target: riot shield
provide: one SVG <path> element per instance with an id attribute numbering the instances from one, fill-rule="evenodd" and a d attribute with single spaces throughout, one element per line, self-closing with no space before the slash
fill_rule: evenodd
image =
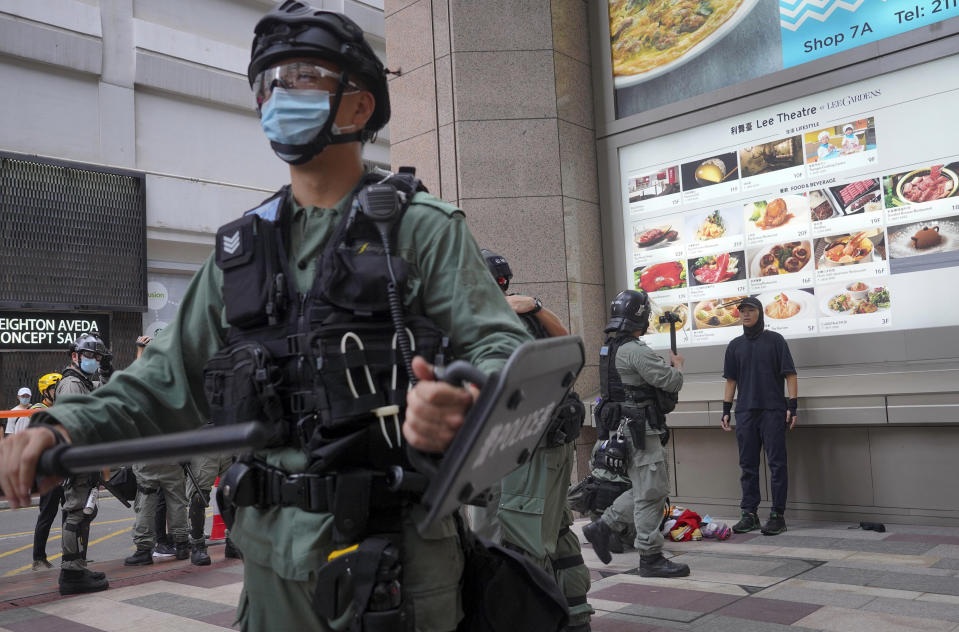
<path id="1" fill-rule="evenodd" d="M 467 414 L 463 425 L 453 442 L 432 472 L 426 472 L 430 479 L 421 502 L 427 509 L 426 515 L 417 525 L 422 532 L 437 520 L 450 514 L 481 491 L 489 487 L 528 460 L 548 429 L 554 408 L 565 396 L 575 381 L 584 364 L 585 354 L 582 341 L 577 335 L 537 340 L 523 344 L 510 357 L 502 371 L 493 374 L 482 384 L 479 396 Z M 459 378 L 474 381 L 468 366 L 461 374 L 457 369 L 458 363 L 452 363 L 443 379 Z"/>

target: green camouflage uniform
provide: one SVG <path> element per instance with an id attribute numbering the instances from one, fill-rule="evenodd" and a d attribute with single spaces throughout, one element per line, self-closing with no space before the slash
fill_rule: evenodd
<path id="1" fill-rule="evenodd" d="M 173 320 L 146 349 L 142 358 L 89 398 L 55 406 L 50 413 L 67 428 L 76 443 L 93 443 L 198 428 L 209 415 L 204 393 L 202 371 L 208 360 L 225 344 L 227 331 L 222 294 L 222 273 L 210 258 L 193 279 Z M 416 195 L 398 230 L 395 252 L 410 264 L 404 295 L 408 313 L 425 315 L 449 333 L 454 356 L 469 361 L 486 373 L 500 369 L 513 349 L 530 339 L 492 278 L 469 231 L 461 210 L 422 192 Z M 230 537 L 244 554 L 245 587 L 237 614 L 243 630 L 343 630 L 347 621 L 327 622 L 318 619 L 311 606 L 317 571 L 332 551 L 333 514 L 304 512 L 294 507 L 239 507 Z M 428 533 L 418 534 L 409 521 L 423 509 L 415 504 L 406 518 L 403 588 L 414 600 L 417 631 L 445 632 L 455 629 L 463 614 L 458 587 L 464 560 L 452 517 L 439 522 Z M 317 271 L 317 259 L 352 197 L 346 196 L 333 209 L 296 208 L 290 226 L 289 262 L 296 286 L 301 293 L 310 289 Z M 303 472 L 307 458 L 300 449 L 274 449 L 264 455 L 267 462 L 291 472 Z"/>
<path id="2" fill-rule="evenodd" d="M 632 441 L 632 431 L 624 424 L 623 429 L 629 449 L 628 475 L 633 487 L 621 495 L 603 514 L 602 520 L 616 532 L 622 529 L 623 516 L 631 496 L 633 519 L 636 532 L 634 546 L 642 554 L 655 554 L 662 550 L 664 539 L 659 527 L 663 516 L 663 509 L 668 493 L 668 472 L 666 464 L 666 451 L 661 442 L 662 431 L 646 428 L 645 450 L 634 449 Z M 680 370 L 672 367 L 658 354 L 648 347 L 644 341 L 637 339 L 622 343 L 616 354 L 615 365 L 625 386 L 641 386 L 650 385 L 672 393 L 681 390 L 684 376 Z"/>
<path id="3" fill-rule="evenodd" d="M 471 507 L 469 513 L 474 530 L 483 537 L 519 549 L 529 558 L 553 576 L 566 597 L 570 612 L 570 627 L 587 624 L 593 611 L 587 600 L 590 583 L 590 576 L 583 560 L 578 536 L 569 529 L 573 519 L 567 496 L 575 455 L 575 442 L 571 441 L 561 445 L 548 447 L 541 444 L 528 462 L 507 476 L 490 490 L 485 508 Z"/>
<path id="4" fill-rule="evenodd" d="M 138 550 L 152 550 L 156 542 L 155 519 L 158 497 L 156 492 L 162 488 L 167 508 L 168 531 L 176 544 L 188 543 L 187 506 L 187 498 L 185 494 L 185 475 L 181 465 L 165 464 L 133 465 L 138 488 L 134 506 L 136 516 L 133 532 L 133 540 Z"/>
<path id="5" fill-rule="evenodd" d="M 209 505 L 211 501 L 210 495 L 216 479 L 224 474 L 233 463 L 233 458 L 228 455 L 213 454 L 194 457 L 191 464 L 191 468 L 201 488 L 196 488 L 191 478 L 186 479 L 186 497 L 188 504 L 191 503 L 194 495 L 201 494 L 204 505 Z M 201 533 L 200 537 L 194 537 L 191 532 L 190 539 L 191 544 L 202 544 L 205 540 Z"/>
<path id="6" fill-rule="evenodd" d="M 64 497 L 63 508 L 64 516 L 62 532 L 62 549 L 61 570 L 83 570 L 86 566 L 85 552 L 89 536 L 90 525 L 94 516 L 87 516 L 82 511 L 93 488 L 93 483 L 100 481 L 98 473 L 71 477 L 64 482 Z M 58 382 L 55 398 L 57 402 L 69 401 L 69 395 L 88 395 L 91 391 L 90 385 L 74 375 L 67 374 Z M 90 381 L 94 390 L 100 386 L 100 381 Z M 74 371 L 80 371 L 79 367 L 73 366 Z"/>

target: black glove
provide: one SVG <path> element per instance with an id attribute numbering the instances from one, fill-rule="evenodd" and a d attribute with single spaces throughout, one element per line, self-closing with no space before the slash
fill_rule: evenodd
<path id="1" fill-rule="evenodd" d="M 796 417 L 797 413 L 798 403 L 798 398 L 788 398 L 787 403 L 787 407 L 790 417 L 791 418 Z"/>
<path id="2" fill-rule="evenodd" d="M 109 354 L 108 355 L 104 355 L 101 361 L 99 371 L 101 378 L 105 381 L 109 379 L 112 374 L 114 369 L 112 364 L 113 356 Z"/>
<path id="3" fill-rule="evenodd" d="M 613 437 L 603 442 L 600 447 L 600 452 L 603 456 L 607 469 L 615 473 L 624 475 L 627 473 L 626 469 L 626 465 L 628 461 L 628 447 L 625 438 L 617 432 Z"/>

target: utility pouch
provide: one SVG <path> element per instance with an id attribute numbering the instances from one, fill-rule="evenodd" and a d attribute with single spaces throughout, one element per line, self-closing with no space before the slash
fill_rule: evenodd
<path id="1" fill-rule="evenodd" d="M 388 406 L 404 408 L 409 381 L 402 359 L 397 335 L 391 322 L 363 322 L 352 321 L 321 325 L 310 335 L 309 344 L 316 362 L 316 370 L 326 389 L 325 396 L 330 413 L 324 423 L 333 427 L 340 427 L 361 419 L 368 419 L 373 410 Z M 412 337 L 411 346 L 414 354 L 433 359 L 443 353 L 442 348 L 449 344 L 448 339 L 428 318 L 413 316 L 406 319 L 406 335 Z"/>
<path id="2" fill-rule="evenodd" d="M 232 425 L 250 421 L 277 422 L 282 419 L 283 406 L 276 390 L 280 381 L 279 372 L 273 363 L 269 352 L 263 344 L 252 341 L 238 343 L 222 349 L 209 360 L 204 370 L 204 389 L 210 408 L 210 417 L 214 425 Z M 279 445 L 284 441 L 288 432 L 284 424 L 270 423 L 272 435 L 269 445 Z"/>
<path id="3" fill-rule="evenodd" d="M 631 484 L 626 482 L 601 480 L 589 475 L 570 489 L 567 496 L 571 509 L 580 513 L 602 512 L 614 502 L 617 497 L 631 488 Z"/>
<path id="4" fill-rule="evenodd" d="M 222 288 L 227 322 L 234 327 L 249 328 L 265 325 L 272 319 L 276 319 L 278 310 L 285 302 L 283 295 L 286 290 L 284 278 L 277 263 L 276 250 L 276 225 L 254 213 L 246 215 L 220 228 L 217 233 L 215 263 L 223 272 L 223 284 Z"/>
<path id="5" fill-rule="evenodd" d="M 585 418 L 585 406 L 576 391 L 570 391 L 562 402 L 558 405 L 554 411 L 546 437 L 546 447 L 557 447 L 576 440 L 580 434 Z"/>
<path id="6" fill-rule="evenodd" d="M 135 500 L 138 487 L 131 467 L 127 466 L 123 466 L 112 473 L 108 482 L 115 492 L 119 494 L 124 499 L 130 502 Z"/>
<path id="7" fill-rule="evenodd" d="M 610 401 L 604 398 L 600 402 L 594 409 L 594 421 L 598 431 L 599 438 L 603 439 L 608 438 L 609 434 L 617 429 L 622 416 L 620 403 Z"/>
<path id="8" fill-rule="evenodd" d="M 457 628 L 457 632 L 502 632 L 512 630 L 535 630 L 539 632 L 558 632 L 566 629 L 568 621 L 568 608 L 565 597 L 552 577 L 521 554 L 491 543 L 466 530 L 458 519 L 460 536 L 465 548 L 465 562 L 461 591 L 465 616 Z"/>
<path id="9" fill-rule="evenodd" d="M 388 312 L 391 308 L 387 295 L 383 290 L 396 279 L 396 288 L 398 293 L 405 287 L 408 275 L 408 263 L 393 252 L 388 259 L 381 234 L 360 207 L 359 199 L 363 197 L 364 187 L 357 190 L 349 211 L 343 215 L 330 238 L 331 247 L 327 247 L 323 252 L 317 284 L 320 294 L 327 302 L 360 315 Z M 378 187 L 378 192 L 373 197 L 380 203 L 386 202 L 388 208 L 391 201 L 396 205 L 397 212 L 388 220 L 385 229 L 388 241 L 395 244 L 397 229 L 407 208 L 409 197 L 401 198 L 395 186 L 372 184 L 366 186 Z M 384 194 L 393 196 L 393 200 L 383 198 Z M 388 265 L 392 265 L 392 276 Z"/>

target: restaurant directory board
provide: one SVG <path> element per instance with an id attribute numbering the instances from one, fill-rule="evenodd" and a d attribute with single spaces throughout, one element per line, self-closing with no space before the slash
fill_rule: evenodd
<path id="1" fill-rule="evenodd" d="M 722 344 L 741 333 L 741 317 L 734 303 L 744 296 L 757 296 L 764 306 L 767 326 L 791 338 L 959 324 L 959 299 L 952 289 L 959 269 L 959 132 L 946 115 L 959 103 L 959 56 L 952 56 L 619 149 L 624 231 L 630 286 L 647 291 L 661 309 L 675 311 L 682 320 L 681 340 L 694 345 Z M 652 346 L 668 346 L 667 327 L 649 337 Z"/>

